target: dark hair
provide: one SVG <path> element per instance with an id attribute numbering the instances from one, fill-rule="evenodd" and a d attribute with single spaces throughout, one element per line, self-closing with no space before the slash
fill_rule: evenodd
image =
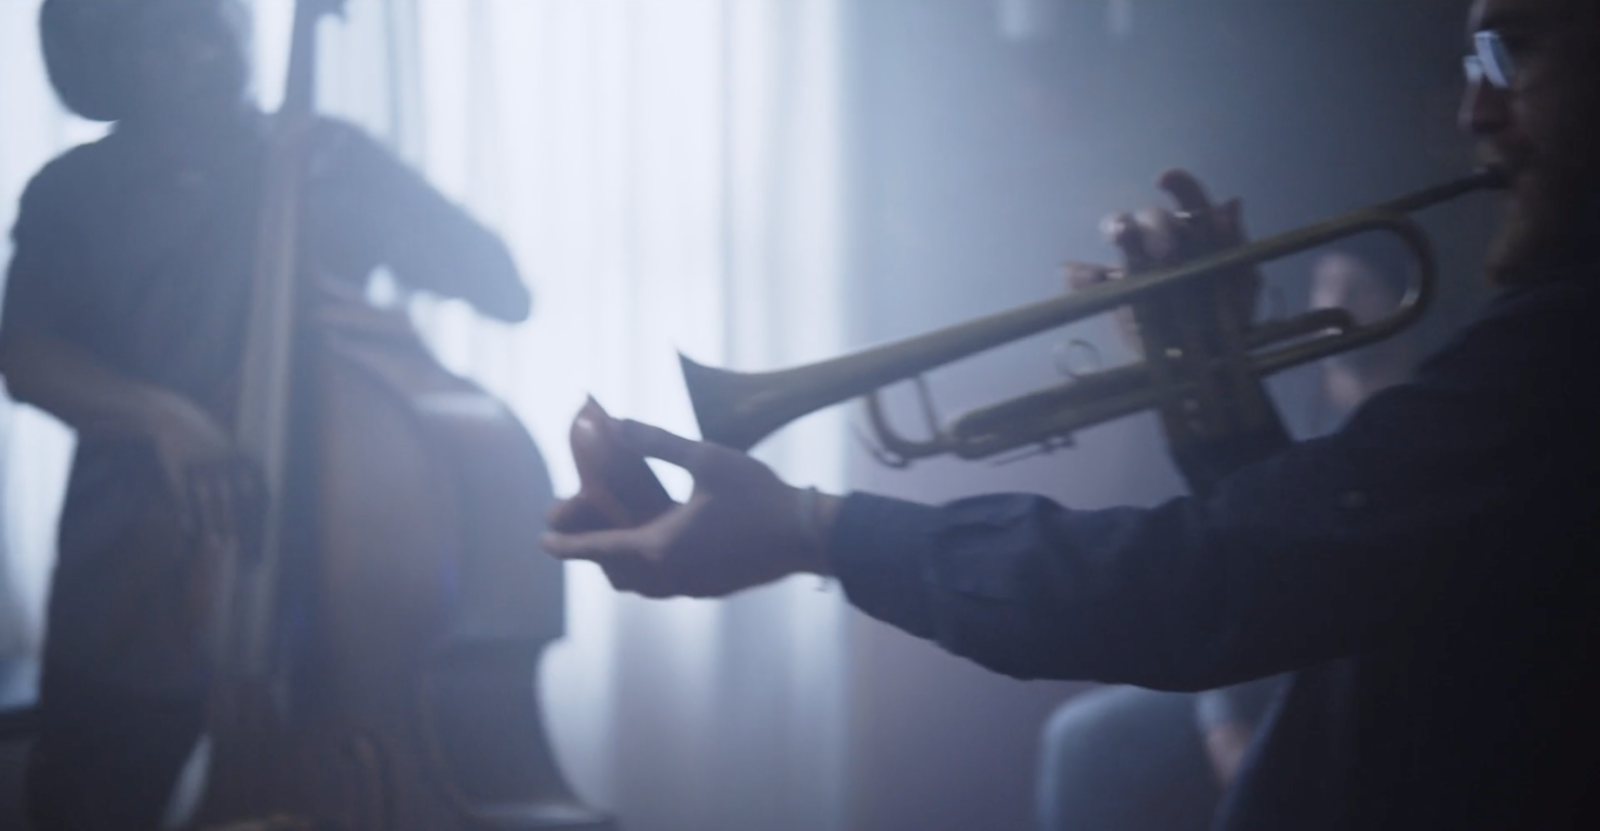
<path id="1" fill-rule="evenodd" d="M 131 53 L 128 36 L 143 0 L 45 0 L 40 9 L 39 25 L 42 49 L 50 81 L 64 106 L 84 118 L 99 121 L 117 121 L 127 116 L 130 96 L 127 86 Z"/>

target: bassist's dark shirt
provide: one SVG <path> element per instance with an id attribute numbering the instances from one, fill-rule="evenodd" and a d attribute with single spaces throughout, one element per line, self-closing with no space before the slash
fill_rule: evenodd
<path id="1" fill-rule="evenodd" d="M 231 428 L 256 255 L 260 180 L 268 133 L 265 117 L 249 117 L 217 133 L 214 140 L 176 156 L 133 126 L 120 125 L 100 141 L 71 150 L 42 169 L 26 189 L 14 233 L 15 253 L 8 270 L 0 338 L 31 330 L 78 347 L 117 373 L 182 394 Z M 169 499 L 150 447 L 133 441 L 88 440 L 77 449 L 64 508 L 49 609 L 47 658 L 81 675 L 119 686 L 164 693 L 193 690 L 204 672 L 177 609 L 187 549 L 168 512 L 151 503 Z M 317 124 L 302 227 L 308 285 L 321 280 L 359 286 L 375 266 L 388 265 L 407 286 L 464 298 L 509 317 L 526 310 L 526 294 L 507 251 L 495 237 L 362 132 L 336 121 Z"/>

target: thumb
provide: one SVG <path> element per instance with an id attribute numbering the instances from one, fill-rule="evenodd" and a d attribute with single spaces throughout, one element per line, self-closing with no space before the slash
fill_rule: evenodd
<path id="1" fill-rule="evenodd" d="M 631 559 L 645 560 L 656 559 L 650 555 L 653 535 L 642 529 L 612 529 L 579 534 L 548 532 L 542 536 L 541 542 L 546 551 L 556 558 L 564 560 L 584 560 L 605 564 L 609 561 Z"/>
<path id="2" fill-rule="evenodd" d="M 688 470 L 692 474 L 696 474 L 705 463 L 705 444 L 675 434 L 661 428 L 629 419 L 620 422 L 623 437 L 637 451 L 647 457 L 658 459 Z"/>
<path id="3" fill-rule="evenodd" d="M 1076 262 L 1068 262 L 1063 267 L 1068 288 L 1073 291 L 1081 291 L 1110 280 L 1114 269 L 1105 266 Z"/>

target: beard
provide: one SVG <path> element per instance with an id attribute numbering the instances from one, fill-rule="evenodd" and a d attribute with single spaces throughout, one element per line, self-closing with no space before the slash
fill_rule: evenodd
<path id="1" fill-rule="evenodd" d="M 1574 250 L 1587 231 L 1589 207 L 1597 192 L 1595 177 L 1553 166 L 1541 166 L 1521 173 L 1514 185 L 1512 202 L 1504 224 L 1490 251 L 1488 266 L 1490 281 L 1497 285 L 1516 285 L 1536 282 L 1569 263 Z"/>
<path id="2" fill-rule="evenodd" d="M 1542 146 L 1523 145 L 1502 149 L 1486 162 L 1508 166 L 1514 173 L 1510 211 L 1489 255 L 1488 270 L 1490 280 L 1497 285 L 1514 285 L 1538 282 L 1570 263 L 1585 236 L 1594 234 L 1595 213 L 1600 207 L 1600 119 L 1600 92 L 1596 91 L 1592 73 L 1600 71 L 1600 59 L 1585 54 L 1581 68 L 1567 77 L 1584 79 L 1571 84 L 1550 140 Z"/>

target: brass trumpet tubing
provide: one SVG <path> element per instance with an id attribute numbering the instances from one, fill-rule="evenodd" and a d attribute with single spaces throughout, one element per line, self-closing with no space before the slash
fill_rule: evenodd
<path id="1" fill-rule="evenodd" d="M 975 460 L 1029 446 L 1062 442 L 1080 430 L 1147 409 L 1154 404 L 1155 396 L 1148 365 L 1137 364 L 1108 371 L 1034 392 L 1000 404 L 969 412 L 951 423 L 949 431 L 956 456 Z"/>
<path id="2" fill-rule="evenodd" d="M 1269 324 L 1244 334 L 1255 349 L 1288 344 L 1249 358 L 1255 372 L 1266 374 L 1379 341 L 1413 324 L 1424 312 L 1437 284 L 1436 263 L 1428 236 L 1406 214 L 1476 191 L 1502 185 L 1499 176 L 1486 172 L 1420 191 L 1391 201 L 1194 260 L 1183 265 L 1137 274 L 1088 289 L 811 365 L 762 374 L 733 373 L 704 367 L 680 355 L 690 396 L 704 439 L 745 451 L 777 429 L 802 416 L 922 374 L 933 368 L 1060 326 L 1127 305 L 1141 303 L 1220 272 L 1250 268 L 1360 234 L 1379 231 L 1393 234 L 1414 254 L 1418 270 L 1400 306 L 1383 320 L 1359 327 L 1344 324 L 1331 334 L 1307 337 L 1322 330 L 1321 324 L 1308 329 Z M 880 410 L 875 421 L 884 443 L 905 459 L 949 453 L 971 458 L 1001 444 L 1018 446 L 1036 430 L 1019 430 L 1015 440 L 962 447 L 956 430 L 939 430 L 927 443 L 903 439 L 890 433 Z M 1026 407 L 1055 408 L 1057 390 L 1022 397 L 999 407 L 1024 422 L 1044 425 L 1082 422 L 1083 414 L 1057 422 L 1046 416 L 1021 418 Z M 1099 421 L 1149 406 L 1146 396 L 1112 397 L 1082 406 Z M 1281 333 L 1281 339 L 1258 344 L 1260 332 Z M 1326 315 L 1309 318 L 1313 323 L 1328 324 Z"/>
<path id="3" fill-rule="evenodd" d="M 1394 214 L 1411 214 L 1479 191 L 1503 189 L 1509 184 L 1506 175 L 1501 171 L 1489 168 L 1481 168 L 1469 175 L 1461 178 L 1422 189 L 1373 206 L 1367 210 L 1371 212 Z"/>
<path id="4" fill-rule="evenodd" d="M 949 423 L 942 450 L 966 459 L 980 459 L 1032 445 L 1055 442 L 1078 431 L 1155 407 L 1159 401 L 1148 364 L 1141 362 L 1110 369 L 1023 395 L 995 405 L 973 409 Z M 1246 344 L 1252 349 L 1331 331 L 1344 332 L 1357 326 L 1346 309 L 1322 309 L 1251 331 Z M 1265 376 L 1287 367 L 1274 360 L 1270 372 L 1257 356 L 1251 362 L 1258 375 Z M 890 449 L 897 454 L 913 454 L 913 449 L 902 443 Z M 1176 388 L 1180 395 L 1189 392 L 1193 386 L 1181 383 Z M 938 454 L 925 452 L 911 456 L 917 458 Z"/>

